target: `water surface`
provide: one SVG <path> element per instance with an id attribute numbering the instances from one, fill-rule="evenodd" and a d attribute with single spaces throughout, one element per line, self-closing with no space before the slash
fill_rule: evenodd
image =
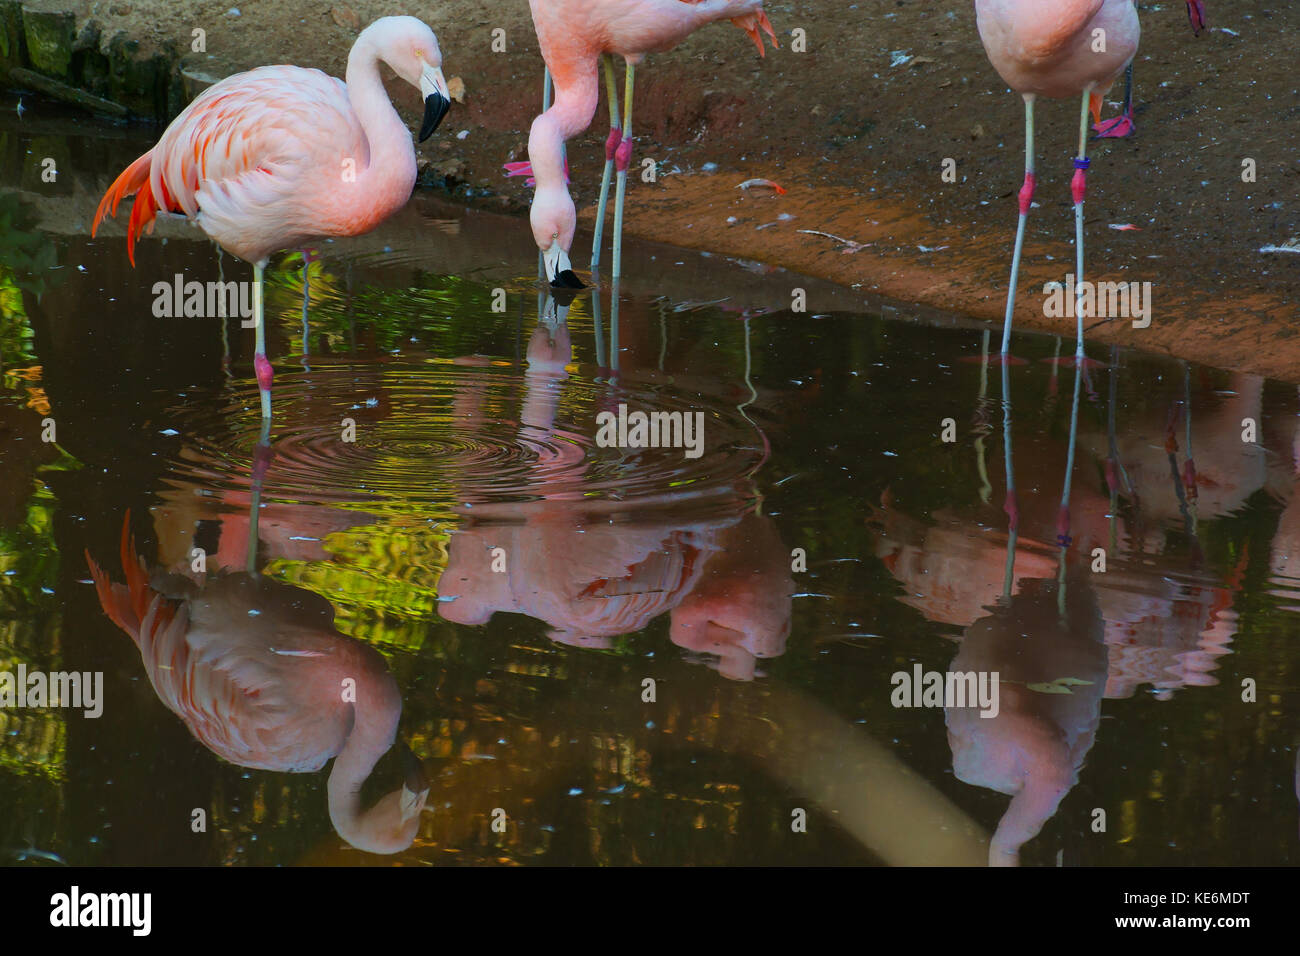
<path id="1" fill-rule="evenodd" d="M 103 716 L 54 707 L 0 710 L 0 851 L 5 863 L 807 864 L 982 862 L 992 834 L 1024 864 L 1283 864 L 1296 861 L 1300 497 L 1296 493 L 1296 388 L 1126 350 L 1102 349 L 1077 390 L 1069 342 L 1017 336 L 1004 405 L 1001 367 L 979 361 L 989 339 L 977 324 L 873 300 L 766 267 L 631 242 L 615 324 L 609 290 L 578 296 L 561 326 L 545 320 L 526 223 L 423 197 L 372 236 L 323 245 L 308 268 L 306 328 L 301 257 L 288 255 L 270 269 L 267 302 L 276 420 L 262 435 L 248 331 L 235 319 L 154 317 L 155 281 L 248 278 L 249 271 L 184 224 L 163 222 L 129 268 L 120 232 L 89 239 L 88 216 L 111 175 L 149 144 L 137 133 L 52 121 L 3 125 L 6 233 L 0 264 L 0 669 L 103 672 Z M 301 773 L 236 765 L 202 744 L 161 701 L 131 640 L 106 617 L 89 579 L 86 550 L 120 582 L 119 539 L 126 518 L 150 568 L 188 568 L 197 549 L 260 596 L 223 605 L 232 634 L 281 599 L 286 622 L 332 613 L 337 632 L 378 652 L 372 680 L 393 679 L 400 695 L 399 735 L 420 766 L 430 792 L 411 846 L 390 857 L 358 851 L 330 824 L 326 769 Z M 894 706 L 892 676 L 915 668 L 1002 673 L 1001 716 Z M 598 415 L 620 407 L 703 416 L 704 450 L 607 448 L 597 443 Z M 395 749 L 378 760 L 362 795 L 367 803 L 397 790 L 411 767 Z M 59 182 L 43 185 L 25 173 L 53 138 L 67 145 Z M 1077 413 L 1068 518 L 1059 508 Z M 808 290 L 809 312 L 790 311 L 792 289 Z M 1017 496 L 1007 507 L 1007 437 Z M 1015 805 L 1003 791 L 1034 781 Z"/>

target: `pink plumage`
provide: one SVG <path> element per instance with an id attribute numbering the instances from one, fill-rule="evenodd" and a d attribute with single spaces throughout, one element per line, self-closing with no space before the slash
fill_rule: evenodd
<path id="1" fill-rule="evenodd" d="M 134 243 L 152 224 L 159 209 L 185 214 L 224 249 L 252 264 L 259 293 L 263 270 L 274 251 L 302 246 L 317 237 L 358 235 L 369 231 L 400 209 L 409 198 L 418 172 L 410 133 L 388 99 L 377 66 L 381 60 L 420 91 L 427 105 L 420 139 L 430 135 L 448 110 L 450 98 L 436 36 L 421 20 L 403 16 L 378 19 L 359 35 L 349 54 L 346 83 L 316 70 L 287 65 L 263 67 L 228 77 L 208 88 L 171 123 L 157 144 L 116 178 L 100 202 L 92 224 L 92 238 L 106 216 L 114 215 L 125 196 L 136 197 L 127 229 L 128 256 L 134 267 Z M 261 294 L 254 295 L 255 364 L 264 418 L 269 419 L 272 369 L 266 356 Z"/>
<path id="2" fill-rule="evenodd" d="M 134 640 L 152 686 L 164 705 L 182 719 L 196 739 L 222 758 L 242 767 L 285 772 L 314 772 L 334 758 L 328 786 L 330 816 L 340 834 L 352 845 L 378 853 L 396 852 L 412 842 L 428 788 L 405 786 L 363 811 L 359 791 L 378 760 L 394 743 L 402 706 L 399 690 L 382 657 L 367 645 L 341 634 L 333 625 L 333 606 L 317 595 L 252 574 L 219 572 L 195 575 L 149 573 L 135 551 L 127 513 L 119 550 L 127 584 L 114 584 L 87 551 L 86 557 L 104 613 Z"/>

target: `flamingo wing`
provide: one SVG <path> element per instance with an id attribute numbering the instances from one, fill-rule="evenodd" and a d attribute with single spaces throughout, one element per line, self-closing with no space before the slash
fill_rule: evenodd
<path id="1" fill-rule="evenodd" d="M 306 706 L 294 689 L 315 684 L 311 670 L 315 660 L 331 653 L 325 646 L 310 651 L 293 627 L 278 629 L 282 648 L 233 636 L 229 620 L 218 630 L 191 623 L 182 639 L 157 648 L 167 660 L 155 660 L 149 674 L 165 704 L 184 720 L 196 737 L 219 756 L 243 767 L 293 772 L 317 771 L 340 750 L 350 729 L 348 709 L 341 704 L 341 694 L 321 695 L 314 706 Z"/>
<path id="2" fill-rule="evenodd" d="M 254 262 L 299 237 L 313 235 L 320 224 L 303 201 L 304 181 L 339 175 L 338 157 L 352 158 L 358 170 L 369 164 L 368 145 L 349 100 L 345 83 L 318 70 L 287 66 L 268 66 L 227 77 L 205 90 L 170 125 L 154 148 L 131 165 L 108 190 L 96 213 L 95 226 L 130 192 L 137 196 L 128 233 L 129 248 L 143 229 L 151 225 L 158 208 L 185 213 L 227 249 Z"/>

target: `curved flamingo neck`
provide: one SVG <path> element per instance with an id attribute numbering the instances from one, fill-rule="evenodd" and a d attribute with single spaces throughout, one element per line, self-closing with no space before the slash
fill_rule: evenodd
<path id="1" fill-rule="evenodd" d="M 339 833 L 351 843 L 364 828 L 361 800 L 361 789 L 381 757 L 388 751 L 394 742 L 401 709 L 400 696 L 390 676 L 385 673 L 383 681 L 358 681 L 356 690 L 357 702 L 353 706 L 354 717 L 352 729 L 334 761 L 327 784 L 328 806 L 331 820 Z"/>
<path id="2" fill-rule="evenodd" d="M 593 58 L 589 71 L 575 67 L 555 73 L 555 99 L 550 109 L 536 119 L 531 127 L 528 148 L 529 156 L 538 191 L 559 189 L 568 192 L 565 181 L 563 148 L 566 141 L 586 129 L 590 125 L 598 102 L 597 63 Z"/>
<path id="3" fill-rule="evenodd" d="M 349 101 L 363 131 L 365 155 L 356 157 L 356 189 L 340 190 L 343 195 L 356 195 L 375 224 L 408 200 L 416 178 L 416 161 L 410 133 L 390 101 L 380 76 L 378 66 L 380 57 L 373 39 L 363 34 L 355 43 L 349 55 L 345 77 Z"/>

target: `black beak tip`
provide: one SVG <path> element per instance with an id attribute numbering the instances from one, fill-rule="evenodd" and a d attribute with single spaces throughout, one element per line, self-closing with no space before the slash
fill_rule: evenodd
<path id="1" fill-rule="evenodd" d="M 437 92 L 433 92 L 425 101 L 425 111 L 419 136 L 419 141 L 423 142 L 431 136 L 441 123 L 450 108 L 450 101 Z"/>
<path id="2" fill-rule="evenodd" d="M 577 288 L 552 286 L 551 297 L 558 307 L 567 307 L 571 305 L 580 290 Z"/>
<path id="3" fill-rule="evenodd" d="M 560 289 L 579 290 L 585 288 L 585 286 L 572 270 L 564 270 L 558 274 L 551 284 L 551 289 Z"/>
<path id="4" fill-rule="evenodd" d="M 399 756 L 401 763 L 405 786 L 413 792 L 418 793 L 428 788 L 428 779 L 421 762 L 410 749 L 405 741 L 399 741 Z"/>

